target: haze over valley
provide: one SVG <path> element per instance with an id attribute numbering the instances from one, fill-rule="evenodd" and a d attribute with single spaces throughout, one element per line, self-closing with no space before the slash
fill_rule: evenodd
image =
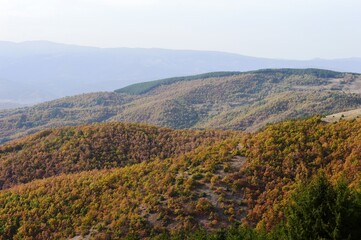
<path id="1" fill-rule="evenodd" d="M 270 68 L 318 68 L 346 72 L 361 73 L 361 58 L 352 58 L 328 60 L 319 59 L 298 61 L 262 58 L 258 58 L 229 53 L 209 51 L 179 50 L 128 48 L 101 48 L 62 44 L 43 41 L 31 41 L 18 43 L 8 42 L 0 42 L 0 108 L 9 108 L 38 103 L 63 97 L 84 93 L 104 91 L 111 91 L 131 84 L 165 78 L 198 74 L 219 71 L 246 71 Z"/>

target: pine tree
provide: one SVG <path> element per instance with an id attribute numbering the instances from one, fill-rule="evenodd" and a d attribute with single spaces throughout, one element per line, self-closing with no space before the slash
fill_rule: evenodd
<path id="1" fill-rule="evenodd" d="M 324 173 L 320 173 L 317 177 L 308 184 L 301 186 L 292 197 L 291 202 L 286 213 L 286 230 L 289 239 L 361 239 L 361 205 L 359 193 L 348 187 L 345 181 L 341 181 L 334 185 L 327 179 Z"/>

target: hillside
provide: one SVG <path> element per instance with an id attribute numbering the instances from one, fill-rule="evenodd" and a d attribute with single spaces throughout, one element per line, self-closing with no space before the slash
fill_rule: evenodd
<path id="1" fill-rule="evenodd" d="M 4 111 L 0 111 L 0 143 L 16 138 L 31 134 L 43 129 L 67 126 L 79 125 L 105 121 L 111 117 L 116 115 L 122 109 L 122 105 L 131 101 L 133 98 L 124 94 L 108 93 L 92 93 L 90 94 L 85 94 L 72 97 L 69 97 L 40 104 L 33 107 L 29 107 L 20 109 Z"/>
<path id="2" fill-rule="evenodd" d="M 358 118 L 361 116 L 361 109 L 354 109 L 352 110 L 346 111 L 332 114 L 324 117 L 323 120 L 327 122 L 336 122 L 342 119 L 345 120 L 350 120 Z"/>
<path id="3" fill-rule="evenodd" d="M 217 131 L 175 130 L 158 128 L 145 125 L 114 123 L 98 124 L 86 126 L 61 128 L 52 130 L 45 130 L 41 132 L 7 144 L 0 146 L 0 189 L 8 188 L 14 185 L 66 173 L 70 173 L 100 169 L 109 169 L 157 159 L 161 160 L 189 152 L 200 146 L 211 144 L 238 134 L 234 132 Z"/>
<path id="4" fill-rule="evenodd" d="M 7 101 L 24 104 L 33 104 L 73 95 L 98 91 L 111 91 L 117 88 L 136 83 L 177 76 L 199 74 L 217 71 L 247 71 L 268 68 L 320 68 L 341 71 L 361 73 L 361 59 L 357 58 L 328 60 L 316 59 L 317 60 L 299 61 L 259 58 L 221 52 L 180 50 L 129 48 L 100 48 L 63 44 L 44 41 L 33 41 L 17 43 L 0 41 L 0 102 Z"/>
<path id="5" fill-rule="evenodd" d="M 270 125 L 256 133 L 239 136 L 230 136 L 227 140 L 210 144 L 164 159 L 159 158 L 113 169 L 88 171 L 48 178 L 0 191 L 0 231 L 2 239 L 55 239 L 87 236 L 96 239 L 118 239 L 130 235 L 136 239 L 158 235 L 167 229 L 173 231 L 179 229 L 193 230 L 201 226 L 209 230 L 228 226 L 238 221 L 259 226 L 266 225 L 269 230 L 280 221 L 289 196 L 300 182 L 306 180 L 322 169 L 334 182 L 342 176 L 346 177 L 351 186 L 358 186 L 361 179 L 360 150 L 361 121 L 342 121 L 332 124 L 322 122 L 319 116 L 311 119 L 291 121 Z M 30 144 L 33 138 L 18 141 Z M 22 149 L 13 149 L 13 154 L 21 153 Z M 45 138 L 39 144 L 46 144 Z"/>
<path id="6" fill-rule="evenodd" d="M 204 74 L 195 76 L 174 78 L 132 85 L 114 92 L 102 92 L 69 97 L 37 105 L 33 107 L 4 111 L 0 111 L 0 143 L 8 141 L 46 128 L 63 126 L 116 121 L 146 123 L 163 127 L 182 129 L 186 128 L 203 129 L 233 129 L 251 131 L 258 129 L 268 123 L 276 122 L 288 119 L 341 112 L 361 107 L 361 75 L 314 69 L 270 69 L 243 73 L 231 72 L 221 72 Z"/>

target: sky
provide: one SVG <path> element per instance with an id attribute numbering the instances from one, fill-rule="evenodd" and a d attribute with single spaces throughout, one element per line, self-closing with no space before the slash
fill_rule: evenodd
<path id="1" fill-rule="evenodd" d="M 104 47 L 132 47 L 178 49 L 207 50 L 231 52 L 251 56 L 288 59 L 337 58 L 361 57 L 361 0 L 355 0 L 30 0 L 0 0 L 0 40 L 20 42 L 24 41 L 43 40 L 80 45 Z"/>

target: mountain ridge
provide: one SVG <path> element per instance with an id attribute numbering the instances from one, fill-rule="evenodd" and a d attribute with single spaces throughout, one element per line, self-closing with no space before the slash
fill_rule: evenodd
<path id="1" fill-rule="evenodd" d="M 136 94 L 142 94 L 162 85 L 170 85 L 170 84 L 182 81 L 189 81 L 203 78 L 201 79 L 216 77 L 224 77 L 242 74 L 253 73 L 281 72 L 285 72 L 290 71 L 294 72 L 295 74 L 310 73 L 314 73 L 318 76 L 327 76 L 331 77 L 331 76 L 335 77 L 340 75 L 342 73 L 336 71 L 320 69 L 312 68 L 302 69 L 283 68 L 279 69 L 263 69 L 251 71 L 241 72 L 213 72 L 195 75 L 169 78 L 133 84 L 120 89 L 114 91 L 119 93 Z"/>
<path id="2" fill-rule="evenodd" d="M 338 60 L 318 60 L 300 61 L 271 59 L 252 57 L 237 54 L 212 51 L 152 49 L 126 48 L 103 48 L 80 46 L 68 44 L 58 44 L 50 42 L 36 42 L 18 43 L 0 42 L 0 91 L 1 101 L 6 100 L 26 104 L 32 104 L 72 95 L 98 91 L 112 91 L 131 84 L 165 78 L 179 76 L 199 74 L 218 71 L 247 71 L 268 68 L 323 68 L 340 71 L 353 72 L 361 72 L 361 59 L 357 58 Z"/>
<path id="3" fill-rule="evenodd" d="M 30 107 L 4 111 L 0 111 L 0 142 L 5 142 L 46 128 L 114 121 L 144 123 L 171 128 L 182 129 L 186 128 L 203 129 L 232 129 L 253 131 L 269 123 L 287 119 L 342 112 L 361 107 L 361 75 L 314 69 L 299 70 L 291 69 L 270 69 L 268 70 L 240 73 L 228 73 L 224 76 L 200 75 L 193 77 L 175 78 L 187 81 L 162 80 L 157 82 L 145 83 L 145 87 L 138 84 L 146 92 L 137 94 L 110 92 L 103 92 L 79 95 L 56 100 Z"/>

